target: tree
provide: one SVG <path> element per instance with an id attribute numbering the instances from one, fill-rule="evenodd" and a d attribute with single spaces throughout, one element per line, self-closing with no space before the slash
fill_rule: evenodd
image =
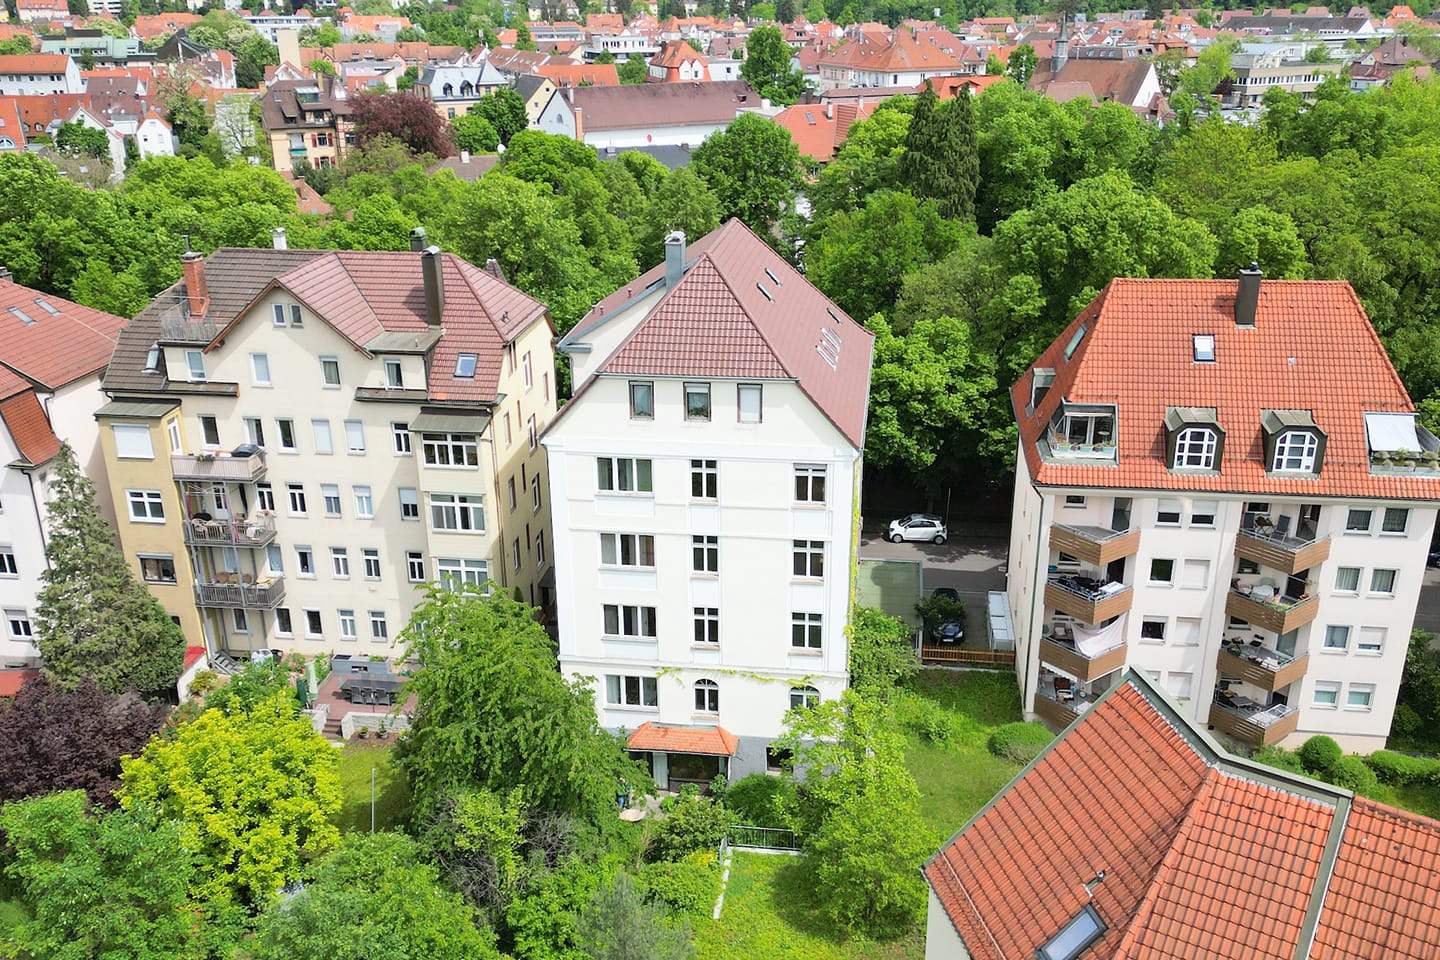
<path id="1" fill-rule="evenodd" d="M 597 64 L 612 64 L 616 62 L 614 54 L 608 49 L 602 49 L 600 53 L 595 57 L 593 62 Z"/>
<path id="2" fill-rule="evenodd" d="M 654 193 L 650 210 L 644 222 L 645 232 L 641 238 L 637 255 L 642 271 L 664 260 L 664 237 L 674 230 L 681 230 L 692 241 L 704 236 L 720 225 L 720 203 L 706 183 L 687 165 L 668 174 Z"/>
<path id="3" fill-rule="evenodd" d="M 419 66 L 412 65 L 407 67 L 400 77 L 396 82 L 396 91 L 400 93 L 405 93 L 412 92 L 419 78 Z"/>
<path id="4" fill-rule="evenodd" d="M 853 609 L 849 631 L 849 664 L 851 688 L 858 693 L 885 699 L 888 693 L 919 670 L 920 662 L 913 645 L 913 630 L 905 621 L 888 615 L 877 608 L 860 606 Z"/>
<path id="5" fill-rule="evenodd" d="M 471 110 L 469 115 L 478 115 L 489 122 L 498 136 L 500 143 L 508 145 L 512 136 L 528 127 L 528 121 L 524 101 L 519 94 L 508 88 L 502 88 L 485 96 Z"/>
<path id="6" fill-rule="evenodd" d="M 472 112 L 456 118 L 452 123 L 452 129 L 454 144 L 457 149 L 473 153 L 494 153 L 500 142 L 499 136 L 493 125 L 480 114 Z"/>
<path id="7" fill-rule="evenodd" d="M 1005 70 L 1006 75 L 1020 87 L 1025 89 L 1039 62 L 1033 46 L 1028 44 L 1021 44 L 1010 54 Z"/>
<path id="8" fill-rule="evenodd" d="M 783 24 L 790 24 L 794 22 L 796 18 L 796 0 L 776 0 L 775 9 L 775 17 L 778 23 Z"/>
<path id="9" fill-rule="evenodd" d="M 975 196 L 979 179 L 979 159 L 973 107 L 970 96 L 963 93 L 942 105 L 928 83 L 916 101 L 914 116 L 908 128 L 905 153 L 900 160 L 899 174 L 901 183 L 918 198 L 931 198 L 937 201 L 941 214 L 948 219 L 974 220 Z"/>
<path id="10" fill-rule="evenodd" d="M 578 920 L 579 939 L 587 955 L 597 960 L 693 960 L 695 953 L 687 923 L 671 926 L 663 906 L 647 902 L 629 874 L 618 872 L 611 884 L 599 890 Z"/>
<path id="11" fill-rule="evenodd" d="M 558 193 L 567 177 L 575 171 L 585 171 L 593 173 L 598 170 L 600 162 L 594 148 L 569 137 L 528 129 L 517 132 L 511 139 L 499 167 L 507 175 L 534 183 L 545 184 Z"/>
<path id="12" fill-rule="evenodd" d="M 142 806 L 101 816 L 91 816 L 84 791 L 74 790 L 11 803 L 0 809 L 0 822 L 10 857 L 4 870 L 31 915 L 9 926 L 3 944 L 19 952 L 8 955 L 66 960 L 160 960 L 193 955 L 202 919 L 186 900 L 196 873 L 177 824 L 157 817 L 153 809 Z"/>
<path id="13" fill-rule="evenodd" d="M 806 191 L 812 205 L 814 223 L 821 224 L 837 211 L 859 209 L 870 195 L 880 190 L 899 189 L 899 165 L 905 151 L 905 141 L 912 116 L 902 110 L 882 108 L 877 110 L 868 118 L 852 125 L 845 142 L 834 159 L 821 168 L 817 180 Z"/>
<path id="14" fill-rule="evenodd" d="M 1213 94 L 1223 81 L 1235 78 L 1231 64 L 1232 56 L 1240 49 L 1237 39 L 1216 40 L 1201 52 L 1194 65 L 1179 72 L 1175 82 L 1175 89 L 1171 96 L 1171 104 L 1178 114 L 1182 131 L 1188 128 L 1197 112 L 1202 112 L 1208 117 L 1215 116 L 1219 109 L 1219 101 Z"/>
<path id="15" fill-rule="evenodd" d="M 78 121 L 63 124 L 55 131 L 54 143 L 57 150 L 67 155 L 88 157 L 96 159 L 109 159 L 109 135 L 103 130 L 90 127 Z"/>
<path id="16" fill-rule="evenodd" d="M 848 690 L 842 698 L 788 714 L 789 728 L 775 745 L 792 751 L 786 774 L 802 792 L 796 822 L 803 832 L 807 880 L 822 917 L 842 931 L 878 939 L 892 937 L 910 929 L 925 907 L 925 887 L 918 868 L 934 849 L 935 841 L 919 815 L 919 790 L 904 763 L 904 742 L 888 706 Z"/>
<path id="17" fill-rule="evenodd" d="M 300 40 L 300 46 L 316 48 L 331 48 L 344 42 L 344 38 L 340 30 L 328 21 L 319 26 L 308 27 L 301 31 Z"/>
<path id="18" fill-rule="evenodd" d="M 803 180 L 803 171 L 798 150 L 788 131 L 756 113 L 742 113 L 724 130 L 710 135 L 693 153 L 691 166 L 710 185 L 720 203 L 722 221 L 737 216 L 763 238 L 773 238 L 773 228 L 791 208 Z"/>
<path id="19" fill-rule="evenodd" d="M 524 51 L 536 51 L 537 48 L 527 25 L 523 21 L 518 23 L 516 28 L 517 36 L 515 48 Z"/>
<path id="20" fill-rule="evenodd" d="M 135 693 L 109 694 L 87 677 L 73 690 L 66 690 L 42 676 L 24 685 L 8 707 L 0 707 L 0 768 L 8 772 L 0 782 L 0 802 L 66 790 L 84 790 L 92 805 L 114 806 L 113 791 L 118 787 L 122 756 L 138 753 L 165 721 L 166 707 L 146 704 Z"/>
<path id="21" fill-rule="evenodd" d="M 527 805 L 594 818 L 613 811 L 614 786 L 625 763 L 616 742 L 597 728 L 592 693 L 585 681 L 567 681 L 556 671 L 553 645 L 529 608 L 496 590 L 491 596 L 434 586 L 414 612 L 400 640 L 421 666 L 408 686 L 418 700 L 411 728 L 399 758 L 410 782 L 416 812 L 423 817 L 432 811 L 446 793 L 474 785 L 500 793 L 515 791 Z"/>
<path id="22" fill-rule="evenodd" d="M 290 900 L 272 904 L 259 919 L 250 956 L 255 960 L 366 960 L 376 957 L 407 958 L 411 960 L 466 960 L 499 957 L 491 933 L 476 928 L 473 910 L 456 894 L 442 887 L 437 869 L 427 862 L 419 845 L 401 833 L 385 832 L 374 834 L 352 834 L 318 866 L 314 880 Z"/>
<path id="23" fill-rule="evenodd" d="M 379 135 L 386 134 L 405 144 L 412 153 L 446 157 L 453 154 L 453 146 L 445 123 L 427 101 L 412 93 L 366 93 L 352 99 L 352 111 L 357 139 L 362 148 Z"/>
<path id="24" fill-rule="evenodd" d="M 115 693 L 131 690 L 154 697 L 173 689 L 182 667 L 185 639 L 182 631 L 131 572 L 97 506 L 92 482 L 81 473 L 70 447 L 64 444 L 54 463 L 50 487 L 48 561 L 36 609 L 37 645 L 44 660 L 44 675 L 61 686 L 72 690 L 84 676 L 91 676 L 103 689 Z"/>
<path id="25" fill-rule="evenodd" d="M 838 212 L 820 223 L 805 250 L 806 273 L 811 281 L 852 316 L 862 318 L 888 311 L 895 301 L 904 275 L 921 266 L 938 261 L 951 252 L 961 239 L 960 226 L 941 217 L 937 202 L 919 200 L 905 192 L 883 191 L 871 195 L 859 212 Z"/>
<path id="26" fill-rule="evenodd" d="M 171 740 L 153 740 L 139 757 L 123 760 L 119 799 L 124 810 L 152 804 L 162 815 L 179 823 L 183 845 L 197 855 L 200 878 L 194 887 L 200 898 L 264 908 L 285 885 L 302 877 L 306 861 L 334 844 L 339 834 L 331 820 L 342 805 L 335 750 L 296 712 L 293 694 L 279 692 L 247 712 L 229 715 L 211 709 L 179 729 Z"/>
<path id="27" fill-rule="evenodd" d="M 206 135 L 210 133 L 212 124 L 203 104 L 200 100 L 190 94 L 188 88 L 174 91 L 165 99 L 166 115 L 173 132 L 182 145 L 188 145 L 199 149 Z"/>
<path id="28" fill-rule="evenodd" d="M 778 104 L 787 105 L 795 103 L 806 90 L 806 83 L 801 72 L 792 68 L 791 63 L 793 52 L 786 42 L 779 27 L 768 24 L 754 29 L 745 41 L 746 57 L 741 66 L 740 73 L 760 95 Z"/>
<path id="29" fill-rule="evenodd" d="M 636 56 L 630 56 L 616 68 L 621 84 L 633 84 L 645 82 L 648 71 L 647 61 L 642 57 Z"/>
<path id="30" fill-rule="evenodd" d="M 985 74 L 988 76 L 1001 76 L 1005 75 L 1006 69 L 1006 64 L 994 52 L 987 55 L 986 61 Z"/>

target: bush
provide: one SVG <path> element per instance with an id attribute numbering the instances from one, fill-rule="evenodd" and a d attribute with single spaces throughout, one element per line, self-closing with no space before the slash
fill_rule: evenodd
<path id="1" fill-rule="evenodd" d="M 698 851 L 677 862 L 661 862 L 642 865 L 637 872 L 638 885 L 650 897 L 660 901 L 677 911 L 709 914 L 720 892 L 720 871 L 715 851 Z"/>
<path id="2" fill-rule="evenodd" d="M 201 696 L 215 687 L 218 682 L 218 674 L 212 670 L 202 670 L 196 674 L 190 686 L 189 691 L 190 696 Z"/>
<path id="3" fill-rule="evenodd" d="M 1309 739 L 1298 748 L 1297 755 L 1305 771 L 1324 779 L 1323 775 L 1333 768 L 1343 755 L 1342 749 L 1334 739 L 1323 735 L 1317 735 Z"/>
<path id="4" fill-rule="evenodd" d="M 1274 746 L 1268 746 L 1257 749 L 1250 757 L 1256 762 L 1282 770 L 1298 774 L 1305 774 L 1306 770 L 1297 754 L 1282 747 Z"/>
<path id="5" fill-rule="evenodd" d="M 1041 724 L 1033 722 L 1014 722 L 1002 726 L 996 729 L 989 739 L 988 748 L 993 755 L 1021 764 L 1028 763 L 1044 749 L 1053 739 L 1053 734 Z"/>
<path id="6" fill-rule="evenodd" d="M 728 789 L 724 802 L 734 816 L 735 822 L 748 825 L 771 827 L 786 827 L 781 810 L 781 801 L 792 791 L 788 782 L 781 778 L 758 772 L 739 780 Z"/>
<path id="7" fill-rule="evenodd" d="M 942 746 L 952 745 L 958 739 L 958 722 L 955 714 L 937 702 L 909 691 L 896 691 L 892 698 L 895 709 L 896 718 L 902 729 L 925 742 Z"/>
<path id="8" fill-rule="evenodd" d="M 1372 795 L 1380 785 L 1376 774 L 1359 756 L 1340 756 L 1329 770 L 1326 778 L 1328 782 L 1362 795 Z"/>
<path id="9" fill-rule="evenodd" d="M 1415 757 L 1393 751 L 1379 750 L 1364 758 L 1364 762 L 1376 775 L 1381 782 L 1393 785 L 1426 784 L 1440 781 L 1440 760 L 1427 757 Z"/>
<path id="10" fill-rule="evenodd" d="M 650 860 L 679 861 L 694 852 L 717 849 L 733 821 L 730 811 L 724 806 L 694 792 L 687 792 L 678 799 L 659 825 L 650 852 Z"/>
<path id="11" fill-rule="evenodd" d="M 1423 721 L 1419 713 L 1408 703 L 1397 703 L 1393 717 L 1391 731 L 1394 736 L 1407 739 L 1416 736 L 1423 727 Z"/>

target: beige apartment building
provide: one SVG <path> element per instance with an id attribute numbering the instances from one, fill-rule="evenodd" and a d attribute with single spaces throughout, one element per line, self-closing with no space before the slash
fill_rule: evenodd
<path id="1" fill-rule="evenodd" d="M 186 255 L 183 281 L 160 295 L 123 333 L 103 385 L 112 400 L 98 413 L 123 550 L 138 573 L 183 625 L 192 644 L 242 656 L 255 649 L 387 653 L 429 582 L 496 584 L 544 610 L 553 607 L 549 515 L 538 435 L 555 413 L 551 323 L 545 306 L 504 282 L 497 269 L 483 269 L 426 244 L 419 230 L 409 253 L 285 250 L 282 232 L 273 250 L 224 248 L 207 257 Z"/>

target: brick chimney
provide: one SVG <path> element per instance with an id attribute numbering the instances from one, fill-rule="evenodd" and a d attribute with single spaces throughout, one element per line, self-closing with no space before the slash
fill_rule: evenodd
<path id="1" fill-rule="evenodd" d="M 1263 274 L 1256 262 L 1252 262 L 1249 267 L 1240 270 L 1235 305 L 1235 321 L 1237 326 L 1252 328 L 1256 327 L 1258 302 Z"/>
<path id="2" fill-rule="evenodd" d="M 203 318 L 208 310 L 209 299 L 205 276 L 204 256 L 197 252 L 188 252 L 182 256 L 182 263 L 189 315 L 194 318 Z"/>

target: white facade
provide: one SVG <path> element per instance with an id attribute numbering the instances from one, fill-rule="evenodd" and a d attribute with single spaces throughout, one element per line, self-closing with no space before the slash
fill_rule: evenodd
<path id="1" fill-rule="evenodd" d="M 73 58 L 56 55 L 21 55 L 17 56 L 0 56 L 0 96 L 17 96 L 69 94 L 80 94 L 85 92 L 85 82 Z M 49 69 L 53 72 L 36 72 L 37 69 Z"/>
<path id="2" fill-rule="evenodd" d="M 157 156 L 175 156 L 173 133 L 170 126 L 157 116 L 152 114 L 139 124 L 135 135 L 141 159 Z"/>

